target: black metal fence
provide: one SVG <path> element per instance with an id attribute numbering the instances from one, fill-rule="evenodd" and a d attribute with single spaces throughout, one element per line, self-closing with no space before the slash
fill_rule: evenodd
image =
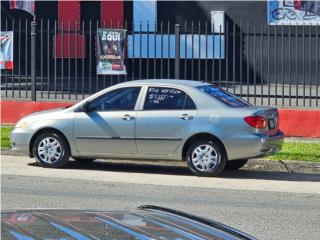
<path id="1" fill-rule="evenodd" d="M 1 96 L 8 99 L 13 98 L 40 100 L 53 99 L 78 100 L 109 86 L 122 82 L 137 79 L 158 78 L 162 79 L 171 78 L 207 81 L 218 87 L 222 87 L 254 104 L 272 106 L 319 107 L 320 51 L 320 26 L 274 26 L 249 22 L 237 24 L 227 21 L 224 27 L 214 31 L 210 23 L 202 22 L 187 22 L 183 25 L 176 25 L 169 22 L 129 24 L 126 21 L 123 25 L 116 21 L 108 24 L 112 28 L 127 28 L 127 40 L 125 64 L 127 69 L 127 75 L 96 75 L 95 40 L 97 28 L 106 28 L 107 24 L 97 21 L 84 21 L 73 23 L 63 23 L 52 20 L 37 20 L 36 25 L 27 20 L 3 20 L 2 25 L 2 31 L 14 31 L 14 70 L 1 70 Z M 85 36 L 78 39 L 75 35 Z M 55 37 L 60 34 L 60 38 Z M 60 45 L 60 50 L 56 46 Z"/>

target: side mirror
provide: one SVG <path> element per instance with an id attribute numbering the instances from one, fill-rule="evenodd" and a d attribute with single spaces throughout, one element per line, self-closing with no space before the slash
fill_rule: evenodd
<path id="1" fill-rule="evenodd" d="M 81 106 L 81 110 L 84 112 L 88 112 L 89 110 L 89 101 L 84 102 Z"/>

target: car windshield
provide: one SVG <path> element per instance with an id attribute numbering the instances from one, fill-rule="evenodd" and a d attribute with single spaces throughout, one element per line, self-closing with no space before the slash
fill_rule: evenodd
<path id="1" fill-rule="evenodd" d="M 218 100 L 229 106 L 234 108 L 238 108 L 250 106 L 250 104 L 240 98 L 239 98 L 232 94 L 222 89 L 216 88 L 211 85 L 205 85 L 201 86 L 198 86 L 197 88 L 213 97 Z"/>

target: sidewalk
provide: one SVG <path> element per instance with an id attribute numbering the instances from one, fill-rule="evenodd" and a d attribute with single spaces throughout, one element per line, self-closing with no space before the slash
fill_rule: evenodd
<path id="1" fill-rule="evenodd" d="M 307 162 L 303 161 L 281 160 L 277 160 L 255 159 L 251 159 L 245 166 L 240 169 L 252 171 L 265 171 L 282 172 L 297 173 L 320 174 L 320 162 Z M 123 163 L 138 164 L 136 165 L 143 164 L 151 165 L 172 166 L 180 166 L 187 167 L 186 162 L 182 161 L 161 161 L 127 160 L 122 160 L 108 159 L 107 162 L 114 163 Z M 5 155 L 22 156 L 15 153 L 9 149 L 1 149 L 1 155 Z"/>

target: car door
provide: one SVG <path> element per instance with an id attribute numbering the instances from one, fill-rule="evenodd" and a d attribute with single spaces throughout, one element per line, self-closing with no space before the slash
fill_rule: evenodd
<path id="1" fill-rule="evenodd" d="M 90 101 L 87 105 L 87 110 L 85 111 L 75 113 L 74 126 L 74 134 L 77 148 L 80 154 L 100 155 L 117 154 L 135 154 L 137 151 L 135 140 L 135 127 L 136 115 L 135 106 L 140 93 L 141 87 L 125 87 L 110 91 Z"/>
<path id="2" fill-rule="evenodd" d="M 143 109 L 137 113 L 136 128 L 136 140 L 139 154 L 144 155 L 169 155 L 175 152 L 179 146 L 181 144 L 186 132 L 194 122 L 197 114 L 196 105 L 189 95 L 180 89 L 169 87 L 150 87 L 147 88 Z"/>

